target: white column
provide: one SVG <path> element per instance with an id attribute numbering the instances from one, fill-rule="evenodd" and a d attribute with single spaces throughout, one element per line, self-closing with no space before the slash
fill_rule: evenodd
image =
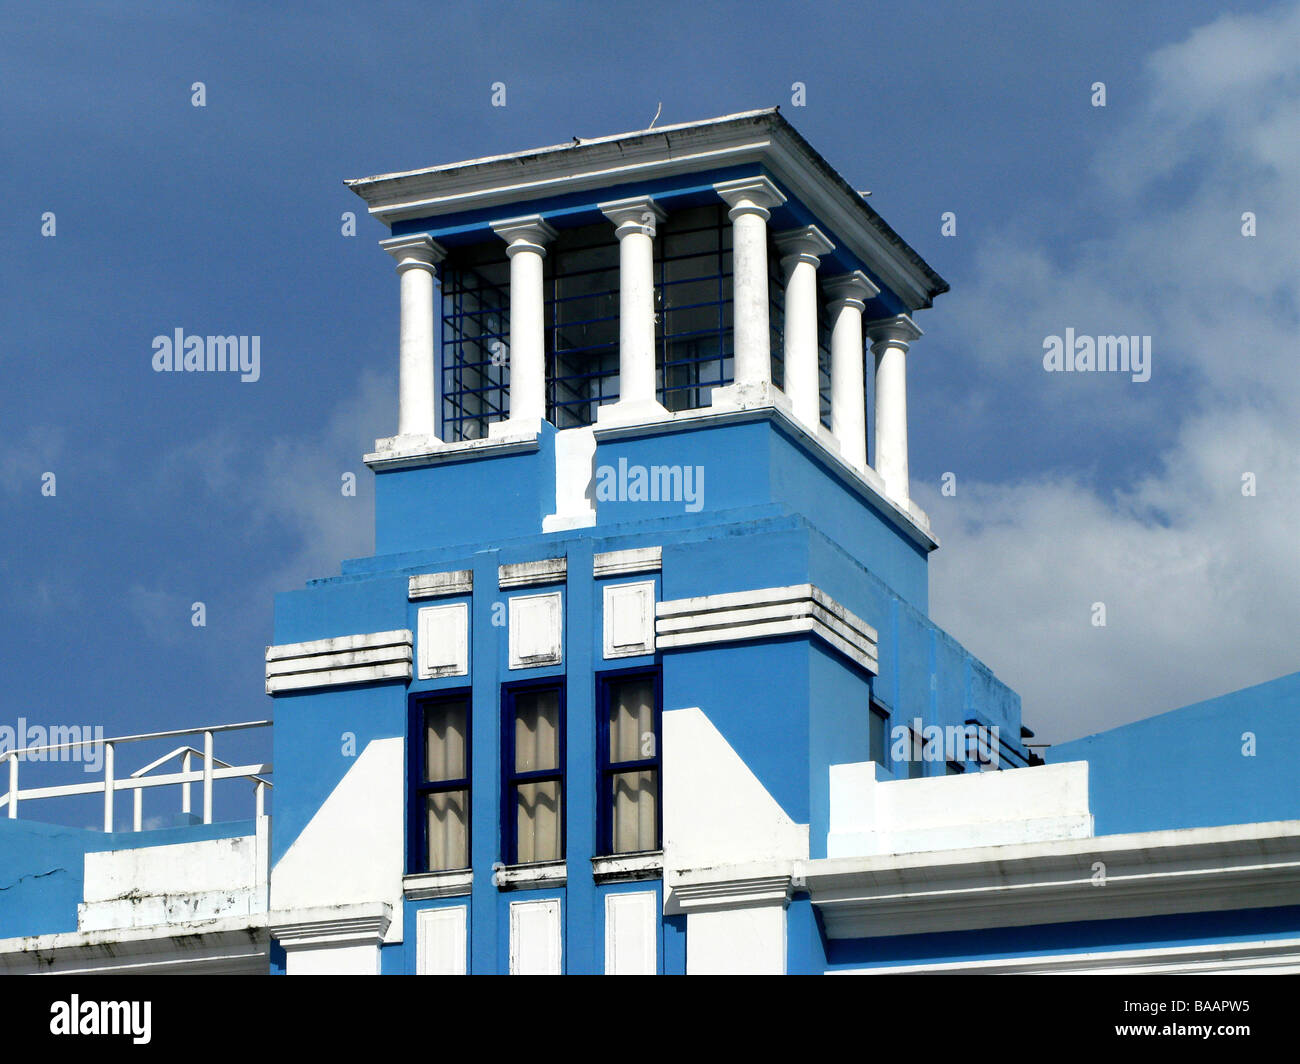
<path id="1" fill-rule="evenodd" d="M 884 481 L 888 497 L 905 509 L 909 499 L 905 361 L 910 342 L 923 335 L 906 314 L 870 323 L 867 328 L 875 358 L 875 468 Z"/>
<path id="2" fill-rule="evenodd" d="M 656 362 L 654 316 L 654 241 L 657 226 L 666 216 L 650 197 L 645 196 L 599 204 L 600 211 L 615 225 L 620 247 L 620 382 L 618 403 L 601 406 L 597 412 L 597 424 L 624 424 L 658 420 L 667 416 L 667 411 L 656 399 Z"/>
<path id="3" fill-rule="evenodd" d="M 436 393 L 434 338 L 434 279 L 437 263 L 445 257 L 445 250 L 426 234 L 394 237 L 380 242 L 382 246 L 396 261 L 400 280 L 399 403 L 398 436 L 436 436 Z"/>
<path id="4" fill-rule="evenodd" d="M 880 291 L 861 270 L 824 281 L 823 290 L 829 299 L 828 306 L 831 317 L 831 377 L 832 433 L 840 444 L 841 453 L 848 463 L 863 471 L 867 465 L 863 319 L 866 300 L 873 298 Z"/>
<path id="5" fill-rule="evenodd" d="M 767 224 L 771 209 L 785 202 L 785 196 L 765 177 L 721 183 L 713 187 L 731 208 L 728 215 L 733 225 L 732 258 L 733 308 L 734 382 L 729 388 L 714 389 L 713 404 L 725 406 L 767 405 L 772 402 L 770 350 L 767 245 Z"/>
<path id="6" fill-rule="evenodd" d="M 538 432 L 546 414 L 545 365 L 545 315 L 543 261 L 546 255 L 545 244 L 556 237 L 556 231 L 538 215 L 492 223 L 492 229 L 506 242 L 510 266 L 509 354 L 510 358 L 509 419 L 489 426 L 489 437 Z"/>
<path id="7" fill-rule="evenodd" d="M 794 415 L 815 433 L 820 421 L 820 388 L 818 358 L 818 327 L 817 272 L 821 256 L 834 250 L 834 246 L 816 226 L 810 225 L 776 235 L 775 239 L 786 278 L 784 308 L 784 390 L 791 401 Z"/>

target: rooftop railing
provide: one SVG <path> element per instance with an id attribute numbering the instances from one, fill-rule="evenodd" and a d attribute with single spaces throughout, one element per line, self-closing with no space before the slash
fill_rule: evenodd
<path id="1" fill-rule="evenodd" d="M 269 727 L 273 722 L 264 720 L 194 728 L 24 747 L 0 753 L 0 763 L 8 761 L 8 791 L 0 797 L 0 809 L 5 809 L 10 820 L 18 817 L 19 802 L 96 793 L 103 793 L 104 832 L 114 831 L 114 797 L 120 790 L 133 792 L 133 831 L 143 830 L 143 790 L 156 787 L 180 786 L 181 815 L 192 815 L 192 784 L 202 785 L 202 824 L 212 824 L 214 783 L 219 780 L 242 779 L 252 783 L 257 817 L 264 815 L 266 790 L 273 785 L 265 777 L 272 773 L 271 763 L 232 764 L 214 756 L 214 738 L 217 734 Z M 89 782 L 19 789 L 19 766 L 25 762 L 61 760 L 47 756 L 62 751 L 102 748 L 102 777 Z M 127 743 L 202 735 L 202 749 L 185 743 L 126 776 L 117 775 L 116 748 Z M 179 771 L 158 771 L 179 760 Z"/>

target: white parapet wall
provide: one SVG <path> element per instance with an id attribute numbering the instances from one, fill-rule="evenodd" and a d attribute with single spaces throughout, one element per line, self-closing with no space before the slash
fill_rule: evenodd
<path id="1" fill-rule="evenodd" d="M 833 765 L 829 773 L 831 814 L 827 845 L 827 857 L 873 856 L 1093 837 L 1093 818 L 1089 808 L 1087 762 L 1078 762 L 906 780 L 877 779 L 878 766 L 873 762 Z"/>
<path id="2" fill-rule="evenodd" d="M 235 916 L 249 916 L 267 912 L 269 817 L 258 818 L 256 834 L 175 844 L 87 853 L 84 858 L 84 900 L 78 907 L 78 927 L 80 931 L 122 930 L 169 925 L 182 929 L 188 925 Z"/>

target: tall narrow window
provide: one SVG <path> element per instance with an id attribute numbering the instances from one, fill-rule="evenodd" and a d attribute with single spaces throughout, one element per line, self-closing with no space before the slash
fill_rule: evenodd
<path id="1" fill-rule="evenodd" d="M 416 749 L 412 863 L 415 870 L 436 871 L 469 867 L 470 799 L 469 737 L 469 694 L 449 695 L 418 699 L 414 716 L 418 730 L 414 738 Z"/>
<path id="2" fill-rule="evenodd" d="M 611 854 L 656 850 L 660 847 L 660 734 L 659 678 L 657 671 L 609 675 L 601 681 L 601 791 L 600 828 L 602 853 Z"/>
<path id="3" fill-rule="evenodd" d="M 522 864 L 561 860 L 564 856 L 563 697 L 559 685 L 506 687 L 504 695 L 505 779 L 504 832 L 503 846 L 506 864 Z"/>
<path id="4" fill-rule="evenodd" d="M 869 715 L 869 759 L 886 768 L 890 768 L 889 733 L 889 714 L 883 705 L 873 700 L 870 704 Z"/>

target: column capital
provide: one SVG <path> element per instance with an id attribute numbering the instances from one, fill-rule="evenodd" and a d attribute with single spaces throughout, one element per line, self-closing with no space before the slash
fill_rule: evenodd
<path id="1" fill-rule="evenodd" d="M 845 306 L 849 306 L 858 311 L 865 311 L 865 302 L 878 294 L 880 290 L 867 276 L 863 271 L 858 270 L 850 273 L 827 278 L 821 281 L 821 290 L 826 295 L 829 308 L 833 311 Z"/>
<path id="2" fill-rule="evenodd" d="M 545 245 L 556 238 L 558 232 L 538 214 L 508 219 L 490 223 L 492 230 L 508 244 L 507 255 L 512 258 L 517 252 L 525 250 L 533 251 L 544 256 L 546 252 Z"/>
<path id="3" fill-rule="evenodd" d="M 434 274 L 436 264 L 446 258 L 446 250 L 426 233 L 421 233 L 388 238 L 379 242 L 381 247 L 396 260 L 399 274 L 413 268 L 424 269 Z"/>
<path id="4" fill-rule="evenodd" d="M 815 225 L 808 225 L 797 229 L 784 231 L 774 235 L 774 241 L 783 265 L 788 270 L 798 263 L 807 263 L 815 267 L 819 265 L 821 256 L 833 251 L 835 246 L 823 232 Z"/>
<path id="5" fill-rule="evenodd" d="M 741 214 L 757 214 L 765 220 L 770 216 L 770 209 L 781 205 L 786 201 L 786 197 L 771 180 L 763 176 L 752 177 L 714 184 L 714 188 L 717 193 L 731 208 L 729 218 L 733 221 Z"/>
<path id="6" fill-rule="evenodd" d="M 620 240 L 626 235 L 637 233 L 654 238 L 657 224 L 665 220 L 668 214 L 648 196 L 640 196 L 613 201 L 609 201 L 597 204 L 598 208 L 616 227 L 616 235 Z"/>
<path id="7" fill-rule="evenodd" d="M 906 352 L 909 342 L 920 338 L 923 334 L 908 315 L 903 314 L 888 318 L 866 323 L 865 330 L 872 343 L 873 352 L 888 346 L 899 347 Z"/>

